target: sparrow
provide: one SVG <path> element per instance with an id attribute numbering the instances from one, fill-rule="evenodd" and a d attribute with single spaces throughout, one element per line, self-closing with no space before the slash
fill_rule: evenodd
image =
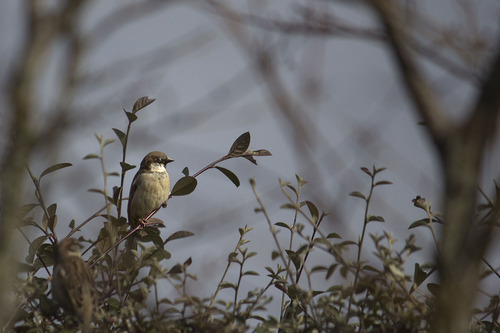
<path id="1" fill-rule="evenodd" d="M 137 227 L 141 220 L 145 218 L 153 211 L 161 207 L 165 207 L 170 194 L 170 180 L 166 169 L 166 165 L 174 160 L 170 158 L 164 153 L 159 151 L 154 151 L 147 154 L 142 161 L 139 169 L 132 181 L 129 197 L 128 206 L 128 218 L 131 230 Z"/>
<path id="2" fill-rule="evenodd" d="M 73 238 L 66 238 L 59 243 L 55 251 L 55 262 L 52 279 L 52 291 L 53 299 L 66 311 L 76 316 L 81 324 L 81 329 L 83 333 L 91 332 L 90 325 L 97 308 L 97 292 L 93 278 L 89 267 L 86 262 L 81 259 L 81 247 L 78 241 Z"/>

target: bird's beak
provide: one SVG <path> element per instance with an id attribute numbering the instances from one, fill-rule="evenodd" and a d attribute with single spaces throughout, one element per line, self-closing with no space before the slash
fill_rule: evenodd
<path id="1" fill-rule="evenodd" d="M 167 164 L 174 161 L 173 159 L 167 157 L 167 158 L 162 161 L 164 162 L 162 163 Z"/>

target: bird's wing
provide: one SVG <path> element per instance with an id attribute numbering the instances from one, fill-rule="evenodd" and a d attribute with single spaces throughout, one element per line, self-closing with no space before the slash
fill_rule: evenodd
<path id="1" fill-rule="evenodd" d="M 137 172 L 132 181 L 130 190 L 128 203 L 127 210 L 128 217 L 129 221 L 130 224 L 131 222 L 130 220 L 131 216 L 131 205 L 132 199 L 137 188 L 137 186 L 136 179 L 139 173 L 140 172 Z"/>

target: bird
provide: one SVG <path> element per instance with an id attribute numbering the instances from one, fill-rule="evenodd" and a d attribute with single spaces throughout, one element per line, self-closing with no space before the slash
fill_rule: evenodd
<path id="1" fill-rule="evenodd" d="M 135 229 L 139 224 L 145 218 L 153 211 L 161 207 L 165 207 L 170 194 L 170 181 L 168 173 L 166 169 L 166 165 L 174 160 L 168 157 L 165 153 L 158 151 L 152 151 L 143 158 L 138 171 L 134 177 L 131 185 L 127 210 L 130 227 L 131 230 Z M 132 235 L 131 239 L 136 239 L 137 235 Z M 128 244 L 133 244 L 136 242 L 132 242 Z M 137 246 L 133 245 L 134 249 Z"/>
<path id="2" fill-rule="evenodd" d="M 73 238 L 67 238 L 58 243 L 55 252 L 55 262 L 52 279 L 52 292 L 53 298 L 63 309 L 71 314 L 76 315 L 81 325 L 81 329 L 83 333 L 91 332 L 91 323 L 97 308 L 97 291 L 95 287 L 95 283 L 88 265 L 81 257 L 81 247 L 79 242 Z"/>

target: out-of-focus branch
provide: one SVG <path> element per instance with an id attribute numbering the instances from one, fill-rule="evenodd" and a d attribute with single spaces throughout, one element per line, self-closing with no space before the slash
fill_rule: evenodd
<path id="1" fill-rule="evenodd" d="M 490 242 L 492 226 L 481 226 L 474 222 L 475 210 L 477 203 L 477 194 L 476 187 L 487 143 L 493 138 L 500 111 L 500 50 L 495 56 L 484 81 L 478 90 L 478 96 L 476 104 L 463 124 L 454 124 L 439 104 L 438 98 L 432 93 L 430 86 L 419 73 L 417 61 L 411 50 L 412 41 L 402 21 L 402 9 L 398 2 L 371 0 L 370 4 L 375 8 L 390 39 L 390 46 L 399 66 L 401 76 L 418 112 L 424 119 L 441 158 L 445 191 L 444 200 L 444 228 L 442 236 L 442 247 L 438 254 L 438 261 L 440 276 L 440 289 L 437 301 L 437 310 L 433 326 L 433 332 L 468 332 L 472 308 L 479 276 L 479 264 Z"/>
<path id="2" fill-rule="evenodd" d="M 12 255 L 14 248 L 12 233 L 18 225 L 19 217 L 18 208 L 21 204 L 25 178 L 25 166 L 29 159 L 37 142 L 45 131 L 33 123 L 34 115 L 39 108 L 35 96 L 40 72 L 44 69 L 48 54 L 57 39 L 67 31 L 68 27 L 73 25 L 85 1 L 79 0 L 68 2 L 61 6 L 52 10 L 47 10 L 44 3 L 36 1 L 24 1 L 24 20 L 27 24 L 25 43 L 22 47 L 17 63 L 12 68 L 12 72 L 7 83 L 9 99 L 10 122 L 8 129 L 8 137 L 10 144 L 2 158 L 0 172 L 1 209 L 0 234 L 0 276 L 0 308 L 5 310 L 0 313 L 0 327 L 9 321 L 10 312 L 6 309 L 12 309 L 12 302 L 11 298 L 12 286 L 17 269 L 17 264 Z M 55 130 L 58 126 L 50 126 Z"/>
<path id="3" fill-rule="evenodd" d="M 422 117 L 430 131 L 432 138 L 440 151 L 444 149 L 443 145 L 446 137 L 450 132 L 453 121 L 444 111 L 437 97 L 432 91 L 430 85 L 425 80 L 420 72 L 416 58 L 411 49 L 412 41 L 408 32 L 405 28 L 403 18 L 403 11 L 399 3 L 392 1 L 378 1 L 374 0 L 370 2 L 377 11 L 385 28 L 397 63 L 401 72 L 403 81 L 415 105 L 420 116 Z"/>

